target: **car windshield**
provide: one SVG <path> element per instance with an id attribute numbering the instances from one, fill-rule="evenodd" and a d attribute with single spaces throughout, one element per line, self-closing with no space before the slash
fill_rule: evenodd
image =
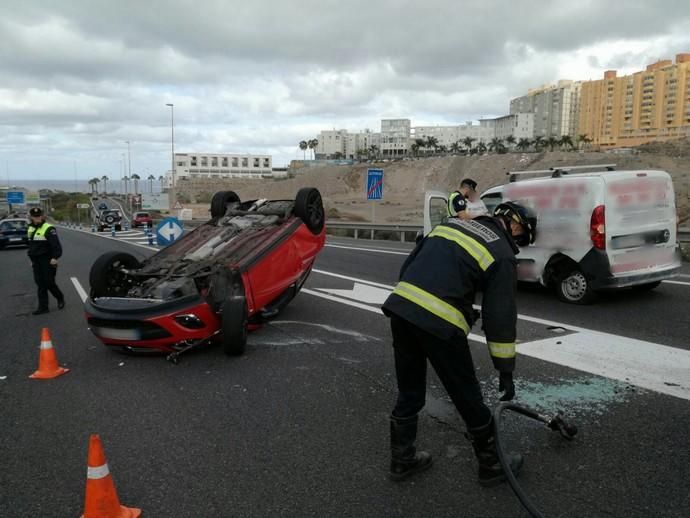
<path id="1" fill-rule="evenodd" d="M 140 212 L 135 214 L 135 217 L 148 217 L 149 215 L 149 214 L 144 212 Z"/>
<path id="2" fill-rule="evenodd" d="M 12 221 L 5 221 L 0 224 L 0 230 L 6 231 L 11 230 L 22 230 L 26 229 L 27 225 L 26 221 L 22 220 L 14 220 Z"/>

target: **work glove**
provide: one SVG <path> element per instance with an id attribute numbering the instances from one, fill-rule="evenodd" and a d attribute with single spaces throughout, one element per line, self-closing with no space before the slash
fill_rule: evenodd
<path id="1" fill-rule="evenodd" d="M 501 372 L 499 375 L 499 391 L 504 393 L 500 398 L 500 401 L 508 401 L 512 400 L 515 396 L 515 389 L 512 372 Z"/>

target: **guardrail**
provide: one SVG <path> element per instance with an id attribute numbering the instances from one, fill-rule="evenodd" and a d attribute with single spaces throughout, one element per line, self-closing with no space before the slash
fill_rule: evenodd
<path id="1" fill-rule="evenodd" d="M 681 242 L 685 243 L 690 242 L 690 227 L 686 227 L 682 228 L 679 228 L 678 233 L 678 241 Z"/>

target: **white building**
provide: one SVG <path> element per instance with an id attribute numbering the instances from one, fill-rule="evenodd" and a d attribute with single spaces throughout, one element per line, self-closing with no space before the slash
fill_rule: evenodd
<path id="1" fill-rule="evenodd" d="M 380 146 L 378 146 L 383 157 L 405 156 L 409 153 L 411 132 L 411 123 L 410 119 L 381 119 L 381 126 Z"/>
<path id="2" fill-rule="evenodd" d="M 368 129 L 360 132 L 350 133 L 344 129 L 339 130 L 331 130 L 321 131 L 318 136 L 318 144 L 315 150 L 315 159 L 333 159 L 338 157 L 348 159 L 354 159 L 358 158 L 358 151 L 368 151 L 373 145 L 380 150 L 380 145 L 381 137 L 379 133 L 372 132 Z"/>
<path id="3" fill-rule="evenodd" d="M 259 178 L 272 177 L 272 155 L 230 154 L 188 153 L 175 153 L 175 179 L 188 178 Z"/>
<path id="4" fill-rule="evenodd" d="M 534 114 L 530 113 L 518 113 L 520 114 L 508 115 L 494 119 L 494 133 L 495 137 L 505 141 L 507 137 L 512 136 L 516 142 L 523 138 L 531 140 L 534 136 Z"/>
<path id="5" fill-rule="evenodd" d="M 556 84 L 550 84 L 529 90 L 527 95 L 513 99 L 510 103 L 510 114 L 530 113 L 534 114 L 534 136 L 540 136 L 545 138 L 554 137 L 560 137 L 566 135 L 573 137 L 577 134 L 578 123 L 581 81 L 561 80 Z"/>
<path id="6" fill-rule="evenodd" d="M 476 146 L 480 142 L 487 144 L 495 137 L 495 119 L 481 119 L 477 125 L 468 120 L 465 124 L 449 126 L 420 126 L 412 128 L 414 131 L 413 140 L 420 139 L 424 140 L 429 137 L 435 137 L 437 140 L 437 145 L 449 148 L 455 143 L 464 146 L 463 141 L 467 138 L 472 139 L 472 146 Z"/>

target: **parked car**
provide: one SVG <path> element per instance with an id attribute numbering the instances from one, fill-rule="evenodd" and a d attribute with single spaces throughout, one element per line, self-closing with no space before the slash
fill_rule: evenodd
<path id="1" fill-rule="evenodd" d="M 170 358 L 176 358 L 181 350 L 213 341 L 221 341 L 226 354 L 239 355 L 245 351 L 248 330 L 276 314 L 297 295 L 310 273 L 316 257 L 325 244 L 325 219 L 321 196 L 316 188 L 302 188 L 293 200 L 254 200 L 241 202 L 237 194 L 231 191 L 217 192 L 212 199 L 210 220 L 142 262 L 130 254 L 116 251 L 105 253 L 94 262 L 89 275 L 90 295 L 84 305 L 89 328 L 105 345 L 130 351 L 155 350 L 173 353 Z"/>
<path id="2" fill-rule="evenodd" d="M 113 228 L 117 231 L 121 230 L 122 215 L 120 211 L 116 209 L 108 209 L 100 212 L 98 216 L 96 216 L 97 222 L 98 231 L 101 232 L 109 228 Z"/>
<path id="3" fill-rule="evenodd" d="M 565 302 L 577 304 L 592 303 L 598 290 L 621 288 L 650 290 L 679 273 L 681 267 L 679 247 L 677 241 L 677 219 L 673 183 L 668 173 L 656 170 L 614 170 L 614 163 L 594 166 L 561 166 L 548 170 L 511 173 L 511 180 L 516 180 L 527 173 L 541 177 L 512 182 L 486 190 L 481 197 L 490 212 L 502 201 L 515 201 L 531 208 L 537 216 L 537 235 L 534 244 L 521 248 L 518 257 L 518 280 L 538 283 L 554 289 L 559 299 Z M 446 193 L 427 193 L 425 204 L 425 234 L 444 217 L 447 197 Z M 584 169 L 595 169 L 591 172 L 576 172 Z"/>
<path id="4" fill-rule="evenodd" d="M 28 239 L 27 230 L 28 224 L 26 219 L 9 218 L 0 221 L 0 249 L 10 246 L 23 245 L 28 247 Z"/>
<path id="5" fill-rule="evenodd" d="M 132 227 L 135 228 L 142 226 L 151 227 L 153 223 L 153 220 L 151 216 L 148 212 L 135 212 L 132 217 Z"/>

